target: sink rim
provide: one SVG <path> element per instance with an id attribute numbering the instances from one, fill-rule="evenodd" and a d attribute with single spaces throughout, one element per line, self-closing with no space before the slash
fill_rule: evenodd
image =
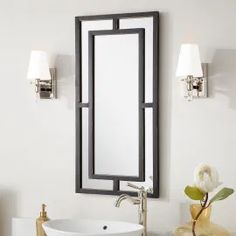
<path id="1" fill-rule="evenodd" d="M 114 235 L 134 232 L 142 232 L 144 228 L 143 226 L 137 223 L 135 223 L 123 221 L 117 220 L 119 221 L 112 220 L 108 220 L 92 219 L 80 218 L 82 219 L 70 218 L 67 218 L 63 219 L 54 219 L 43 223 L 43 228 L 46 229 L 52 230 L 59 233 L 69 234 L 76 235 L 81 234 L 88 236 L 104 236 L 104 233 L 88 232 L 89 233 L 71 231 L 58 229 L 54 228 L 51 225 L 50 227 L 50 223 L 55 222 L 65 221 L 78 222 L 90 222 L 113 223 L 121 223 L 127 225 L 131 225 L 136 226 L 138 227 L 134 230 L 130 230 L 124 231 L 125 230 L 114 232 L 109 232 L 109 235 Z"/>

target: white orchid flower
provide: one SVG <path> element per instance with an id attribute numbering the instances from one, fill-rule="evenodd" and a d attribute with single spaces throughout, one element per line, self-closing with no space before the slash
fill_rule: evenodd
<path id="1" fill-rule="evenodd" d="M 195 186 L 201 190 L 202 192 L 207 193 L 211 192 L 221 184 L 219 181 L 219 176 L 217 171 L 215 168 L 205 164 L 201 164 L 195 168 L 194 175 L 194 182 Z"/>

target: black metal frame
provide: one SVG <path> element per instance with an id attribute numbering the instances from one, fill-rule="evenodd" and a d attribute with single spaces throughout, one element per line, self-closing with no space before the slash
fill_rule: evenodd
<path id="1" fill-rule="evenodd" d="M 117 195 L 123 193 L 127 193 L 131 195 L 136 195 L 136 192 L 126 191 L 120 191 L 120 180 L 131 181 L 143 181 L 144 178 L 137 180 L 130 176 L 125 176 L 124 180 L 122 176 L 98 176 L 94 174 L 94 166 L 93 153 L 90 152 L 89 156 L 90 162 L 89 177 L 100 179 L 108 179 L 113 180 L 113 190 L 84 189 L 82 185 L 82 108 L 89 108 L 89 131 L 90 141 L 93 136 L 94 129 L 94 125 L 93 121 L 94 117 L 93 111 L 94 105 L 93 95 L 94 91 L 93 85 L 93 67 L 91 67 L 89 78 L 90 78 L 89 90 L 90 90 L 88 103 L 82 103 L 82 70 L 81 66 L 82 62 L 81 55 L 82 52 L 81 47 L 81 21 L 100 20 L 105 20 L 103 19 L 113 20 L 113 28 L 112 32 L 124 31 L 119 29 L 119 20 L 127 18 L 153 17 L 153 103 L 145 103 L 144 98 L 144 83 L 143 81 L 143 86 L 139 86 L 139 95 L 143 93 L 143 97 L 139 96 L 139 110 L 143 116 L 143 123 L 139 121 L 139 125 L 143 131 L 142 136 L 144 137 L 139 137 L 139 142 L 144 139 L 145 135 L 144 134 L 144 113 L 146 108 L 152 108 L 153 112 L 153 187 L 153 194 L 149 194 L 149 197 L 155 198 L 159 197 L 159 147 L 158 132 L 159 128 L 158 111 L 158 91 L 159 69 L 159 12 L 143 12 L 141 13 L 134 13 L 92 16 L 83 16 L 75 18 L 76 22 L 76 193 L 87 193 L 100 194 Z M 93 58 L 94 54 L 93 50 L 90 50 L 89 59 L 93 65 Z M 89 33 L 92 35 L 102 33 L 101 31 L 94 31 Z M 90 45 L 94 45 L 93 35 L 90 38 Z M 139 145 L 144 155 L 145 145 Z M 140 69 L 139 74 L 144 76 L 144 70 Z M 143 158 L 138 159 L 145 164 L 145 159 L 143 154 Z M 145 171 L 143 171 L 143 176 L 145 178 Z M 142 48 L 143 52 L 144 54 L 145 47 Z M 143 170 L 145 169 L 143 164 Z M 143 58 L 143 64 L 144 62 L 144 57 Z"/>

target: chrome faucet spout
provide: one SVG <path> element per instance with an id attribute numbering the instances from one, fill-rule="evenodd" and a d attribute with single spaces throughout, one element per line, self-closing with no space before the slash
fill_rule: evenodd
<path id="1" fill-rule="evenodd" d="M 122 202 L 127 199 L 129 201 L 133 204 L 136 205 L 140 204 L 140 200 L 136 198 L 134 198 L 130 196 L 127 194 L 123 194 L 119 196 L 115 203 L 115 207 L 120 207 L 121 203 Z"/>

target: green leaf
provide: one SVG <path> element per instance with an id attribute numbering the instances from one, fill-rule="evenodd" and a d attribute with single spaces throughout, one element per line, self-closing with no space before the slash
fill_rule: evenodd
<path id="1" fill-rule="evenodd" d="M 224 199 L 228 197 L 235 192 L 234 191 L 234 190 L 230 188 L 224 188 L 218 192 L 210 201 L 209 203 L 211 204 L 212 203 L 216 201 L 224 200 Z"/>
<path id="2" fill-rule="evenodd" d="M 190 186 L 187 186 L 184 191 L 187 196 L 191 199 L 194 200 L 203 200 L 205 195 L 199 188 Z"/>

